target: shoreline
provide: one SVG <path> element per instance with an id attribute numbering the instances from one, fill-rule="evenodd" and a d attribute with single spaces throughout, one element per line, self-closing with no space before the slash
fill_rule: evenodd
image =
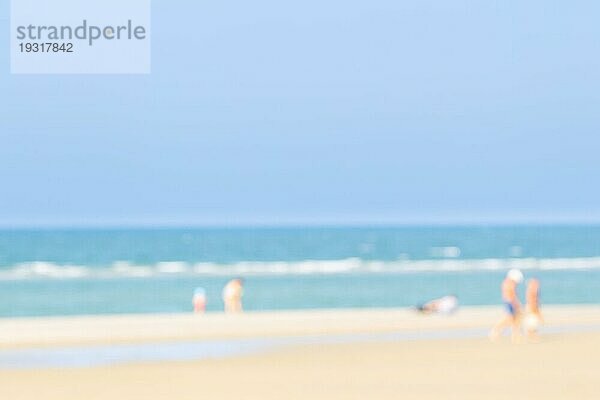
<path id="1" fill-rule="evenodd" d="M 33 317 L 0 319 L 0 349 L 102 345 L 166 342 L 288 337 L 298 336 L 372 334 L 449 331 L 456 330 L 489 329 L 502 314 L 501 306 L 478 306 L 474 307 L 462 307 L 456 314 L 449 316 L 421 315 L 408 308 L 370 309 L 340 309 L 249 312 L 233 315 L 221 313 L 208 313 L 203 315 L 179 314 L 94 315 L 61 317 Z M 547 305 L 542 308 L 546 321 L 546 327 L 552 329 L 581 326 L 600 326 L 600 305 Z"/>

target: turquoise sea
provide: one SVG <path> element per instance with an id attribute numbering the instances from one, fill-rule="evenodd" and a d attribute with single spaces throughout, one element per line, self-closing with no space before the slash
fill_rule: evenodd
<path id="1" fill-rule="evenodd" d="M 350 307 L 388 307 L 409 306 L 430 298 L 450 293 L 456 294 L 463 305 L 483 305 L 499 303 L 499 283 L 508 268 L 521 268 L 527 277 L 541 278 L 543 302 L 557 304 L 600 303 L 600 226 L 491 226 L 451 227 L 417 226 L 413 227 L 231 228 L 7 230 L 0 231 L 0 317 L 19 316 L 166 312 L 190 312 L 193 289 L 200 286 L 207 290 L 209 312 L 222 309 L 220 294 L 223 284 L 233 276 L 246 277 L 244 304 L 247 310 L 263 310 Z"/>

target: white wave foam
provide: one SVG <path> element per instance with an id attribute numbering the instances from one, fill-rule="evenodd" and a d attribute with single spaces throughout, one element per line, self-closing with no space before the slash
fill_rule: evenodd
<path id="1" fill-rule="evenodd" d="M 16 279 L 41 278 L 82 278 L 88 276 L 89 268 L 83 266 L 65 265 L 62 266 L 46 262 L 33 262 L 29 263 L 19 264 L 6 270 L 0 269 L 0 279 Z"/>
<path id="2" fill-rule="evenodd" d="M 432 257 L 441 258 L 457 258 L 459 257 L 461 253 L 461 249 L 459 247 L 451 246 L 448 246 L 444 247 L 432 247 L 430 250 L 430 254 Z"/>
<path id="3" fill-rule="evenodd" d="M 62 265 L 46 262 L 35 262 L 18 264 L 7 268 L 0 268 L 0 280 L 5 281 L 35 279 L 78 279 L 145 278 L 168 276 L 216 276 L 295 275 L 323 275 L 361 273 L 409 273 L 447 271 L 494 271 L 518 268 L 525 270 L 581 270 L 600 269 L 600 257 L 588 257 L 586 258 L 549 258 L 539 259 L 535 258 L 483 259 L 441 259 L 417 260 L 401 259 L 394 261 L 367 261 L 356 258 L 337 260 L 309 260 L 293 262 L 240 262 L 228 264 L 207 263 L 161 262 L 154 265 L 136 265 L 128 262 L 120 261 L 106 267 L 96 267 L 72 265 Z"/>

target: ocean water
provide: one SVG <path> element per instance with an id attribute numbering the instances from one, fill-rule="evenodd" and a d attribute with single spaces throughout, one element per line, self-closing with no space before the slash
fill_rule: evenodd
<path id="1" fill-rule="evenodd" d="M 497 304 L 500 300 L 499 285 L 508 268 L 521 268 L 527 277 L 539 277 L 542 283 L 542 301 L 555 304 L 600 303 L 600 226 L 542 226 L 428 227 L 407 227 L 151 229 L 0 230 L 0 317 L 19 316 L 166 312 L 190 312 L 192 291 L 199 286 L 206 288 L 209 311 L 222 310 L 220 291 L 226 280 L 236 276 L 246 277 L 244 305 L 247 310 L 262 310 L 355 307 L 387 307 L 410 306 L 427 299 L 450 293 L 456 294 L 464 305 Z"/>

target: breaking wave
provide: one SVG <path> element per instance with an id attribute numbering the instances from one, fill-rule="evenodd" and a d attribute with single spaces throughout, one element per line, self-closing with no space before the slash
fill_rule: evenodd
<path id="1" fill-rule="evenodd" d="M 581 270 L 600 269 L 600 257 L 586 257 L 584 258 L 517 258 L 410 260 L 382 261 L 363 260 L 356 258 L 337 260 L 312 260 L 289 262 L 239 262 L 227 264 L 209 263 L 162 262 L 152 265 L 138 265 L 127 262 L 118 262 L 106 267 L 71 265 L 63 265 L 47 262 L 37 262 L 23 263 L 8 267 L 0 268 L 0 281 L 36 279 L 103 279 L 126 278 L 145 278 L 175 276 L 267 276 L 290 275 L 324 275 L 362 273 L 416 273 L 421 272 L 506 270 L 512 268 L 518 268 L 526 270 Z"/>

